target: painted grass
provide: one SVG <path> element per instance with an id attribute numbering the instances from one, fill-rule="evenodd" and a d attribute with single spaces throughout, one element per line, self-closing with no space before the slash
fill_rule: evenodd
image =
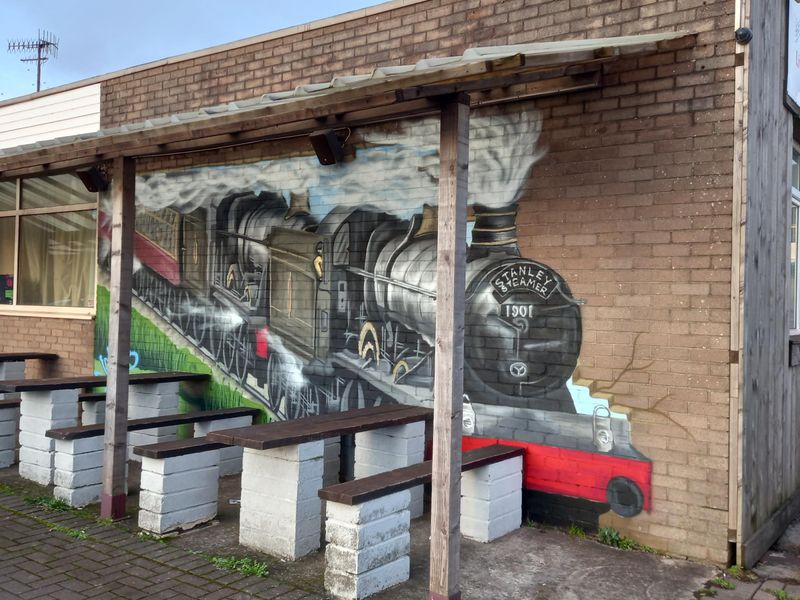
<path id="1" fill-rule="evenodd" d="M 139 352 L 139 365 L 131 372 L 155 372 L 178 371 L 197 373 L 211 373 L 211 369 L 187 348 L 178 346 L 157 326 L 136 310 L 132 310 L 131 349 Z M 263 406 L 246 398 L 236 389 L 212 378 L 205 395 L 194 394 L 185 386 L 181 386 L 181 410 L 203 410 L 242 407 L 253 407 L 262 410 L 261 423 L 269 420 Z M 98 286 L 97 295 L 97 311 L 94 346 L 95 350 L 95 369 L 103 372 L 98 356 L 106 352 L 108 336 L 109 290 L 102 286 Z"/>

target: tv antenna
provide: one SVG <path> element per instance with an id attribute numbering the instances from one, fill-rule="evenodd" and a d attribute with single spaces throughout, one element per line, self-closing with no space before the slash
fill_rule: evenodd
<path id="1" fill-rule="evenodd" d="M 19 40 L 9 41 L 8 46 L 8 52 L 36 52 L 36 57 L 32 56 L 20 59 L 23 62 L 37 62 L 37 77 L 36 92 L 40 91 L 41 87 L 41 73 L 43 63 L 51 57 L 57 57 L 58 45 L 58 40 L 52 33 L 39 30 L 37 39 Z"/>

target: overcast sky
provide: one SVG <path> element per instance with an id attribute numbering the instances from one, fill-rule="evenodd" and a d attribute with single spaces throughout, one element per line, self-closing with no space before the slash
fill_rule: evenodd
<path id="1" fill-rule="evenodd" d="M 19 61 L 30 54 L 7 53 L 8 42 L 15 39 L 36 40 L 39 29 L 51 32 L 59 39 L 58 57 L 44 63 L 42 89 L 48 88 L 182 53 L 205 48 L 377 4 L 380 0 L 225 0 L 221 2 L 205 0 L 0 0 L 0 101 L 33 92 L 36 88 L 36 64 Z"/>

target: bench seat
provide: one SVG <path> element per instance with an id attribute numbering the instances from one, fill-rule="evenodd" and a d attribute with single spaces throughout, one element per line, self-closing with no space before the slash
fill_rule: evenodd
<path id="1" fill-rule="evenodd" d="M 197 437 L 190 439 L 167 442 L 134 448 L 134 452 L 142 458 L 142 470 L 139 503 L 138 524 L 141 529 L 160 536 L 178 530 L 186 530 L 215 519 L 218 510 L 220 451 L 230 448 L 223 443 L 209 441 L 206 437 Z"/>
<path id="2" fill-rule="evenodd" d="M 84 506 L 97 501 L 100 496 L 102 477 L 104 424 L 95 424 L 49 430 L 45 436 L 55 441 L 54 473 L 53 478 L 55 484 L 54 495 L 64 500 L 72 506 Z M 222 426 L 233 424 L 240 425 L 245 420 L 250 422 L 261 412 L 254 408 L 232 408 L 209 411 L 196 411 L 182 414 L 129 420 L 126 427 L 129 432 L 150 430 L 186 424 L 195 424 L 195 434 L 203 436 L 208 429 L 202 426 L 218 422 Z M 217 478 L 223 464 L 220 459 L 220 453 L 226 452 L 224 464 L 227 474 L 241 470 L 241 448 L 224 448 L 224 444 L 214 442 L 214 466 Z M 167 442 L 156 445 L 174 444 L 168 447 L 175 453 L 182 443 L 186 455 L 192 447 L 199 452 L 203 443 L 192 440 L 178 442 Z M 160 452 L 146 446 L 138 456 L 146 456 L 148 452 Z"/>
<path id="3" fill-rule="evenodd" d="M 432 481 L 432 460 L 320 489 L 318 496 L 326 502 L 326 563 L 324 579 L 326 591 L 335 599 L 360 600 L 408 580 L 410 575 L 410 518 L 411 488 Z M 466 452 L 462 455 L 461 510 L 461 531 L 464 536 L 482 542 L 490 541 L 520 527 L 522 519 L 522 448 L 499 445 L 491 445 Z"/>

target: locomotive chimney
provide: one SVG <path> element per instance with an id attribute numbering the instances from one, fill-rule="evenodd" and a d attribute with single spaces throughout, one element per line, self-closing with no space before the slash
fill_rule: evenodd
<path id="1" fill-rule="evenodd" d="M 474 205 L 475 224 L 472 233 L 472 241 L 468 254 L 468 260 L 473 260 L 487 256 L 491 251 L 498 251 L 519 256 L 519 250 L 517 242 L 516 222 L 517 204 L 515 203 L 504 207 L 492 208 L 479 205 Z"/>

